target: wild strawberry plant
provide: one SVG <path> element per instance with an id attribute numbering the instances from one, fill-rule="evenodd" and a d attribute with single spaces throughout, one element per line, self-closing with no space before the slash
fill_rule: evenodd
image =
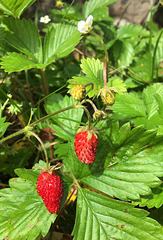
<path id="1" fill-rule="evenodd" d="M 150 22 L 146 23 L 146 28 L 131 24 L 120 27 L 113 25 L 113 20 L 108 14 L 107 6 L 117 0 L 90 0 L 85 2 L 83 6 L 73 3 L 69 5 L 58 0 L 54 9 L 49 11 L 50 16 L 40 16 L 40 23 L 36 24 L 38 17 L 36 13 L 35 21 L 19 17 L 36 0 L 0 0 L 1 17 L 0 34 L 1 75 L 0 86 L 0 154 L 1 166 L 0 171 L 2 175 L 0 195 L 0 238 L 14 240 L 20 239 L 29 240 L 40 239 L 53 230 L 68 204 L 72 199 L 76 199 L 76 213 L 74 226 L 71 233 L 74 240 L 135 239 L 159 240 L 163 238 L 161 212 L 163 201 L 163 188 L 162 184 L 163 172 L 163 89 L 162 81 L 163 55 L 162 47 L 163 41 L 162 36 L 163 30 L 159 30 L 152 20 L 153 12 L 153 6 L 150 13 Z M 6 182 L 10 178 L 8 186 Z"/>

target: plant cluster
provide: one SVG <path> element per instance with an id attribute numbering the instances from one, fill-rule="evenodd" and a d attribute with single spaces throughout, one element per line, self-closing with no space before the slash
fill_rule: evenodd
<path id="1" fill-rule="evenodd" d="M 76 201 L 76 211 L 75 222 L 71 233 L 74 240 L 131 240 L 135 239 L 142 240 L 146 239 L 150 240 L 163 239 L 162 219 L 163 189 L 163 74 L 163 30 L 158 28 L 153 22 L 153 13 L 156 7 L 151 4 L 151 9 L 146 26 L 128 24 L 120 27 L 115 25 L 108 12 L 108 6 L 118 0 L 87 0 L 83 5 L 72 2 L 68 5 L 63 1 L 56 1 L 53 9 L 49 10 L 49 15 L 41 16 L 37 11 L 33 19 L 20 18 L 23 12 L 37 0 L 0 0 L 0 9 L 2 13 L 0 17 L 0 132 L 0 172 L 2 176 L 0 184 L 0 239 L 21 240 L 40 240 L 48 234 L 53 232 L 67 205 Z"/>

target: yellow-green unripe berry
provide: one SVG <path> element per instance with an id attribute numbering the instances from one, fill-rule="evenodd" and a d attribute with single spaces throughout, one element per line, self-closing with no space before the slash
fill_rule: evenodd
<path id="1" fill-rule="evenodd" d="M 76 84 L 78 85 L 73 85 L 75 86 L 71 89 L 71 93 L 72 97 L 76 100 L 74 101 L 80 101 L 85 98 L 86 94 L 86 92 L 85 87 L 81 84 Z"/>
<path id="2" fill-rule="evenodd" d="M 108 88 L 107 90 L 107 88 L 103 88 L 102 90 L 101 88 L 100 94 L 102 101 L 105 105 L 112 106 L 114 104 L 115 100 L 115 95 L 113 90 Z"/>

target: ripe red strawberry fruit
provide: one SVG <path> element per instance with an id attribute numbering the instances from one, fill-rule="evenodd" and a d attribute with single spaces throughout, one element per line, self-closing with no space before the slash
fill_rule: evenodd
<path id="1" fill-rule="evenodd" d="M 93 163 L 96 156 L 97 147 L 98 143 L 98 139 L 96 135 L 92 132 L 88 130 L 84 131 L 82 131 L 77 133 L 75 137 L 75 141 L 74 146 L 75 144 L 75 150 L 76 154 L 80 161 L 86 164 L 91 164 Z"/>
<path id="2" fill-rule="evenodd" d="M 51 175 L 49 172 L 41 172 L 41 173 L 38 178 L 36 183 L 37 187 L 36 188 L 38 193 L 42 198 L 48 211 L 51 213 L 57 214 L 57 211 L 58 213 L 60 207 L 61 201 L 63 194 L 63 185 L 62 181 L 58 175 L 54 172 L 53 171 Z"/>

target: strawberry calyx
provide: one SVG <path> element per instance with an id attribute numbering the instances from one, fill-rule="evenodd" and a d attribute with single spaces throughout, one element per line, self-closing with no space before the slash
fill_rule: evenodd
<path id="1" fill-rule="evenodd" d="M 97 128 L 92 126 L 89 128 L 89 126 L 83 126 L 79 128 L 77 132 L 78 133 L 83 132 L 87 132 L 88 134 L 88 140 L 90 140 L 91 139 L 93 134 L 97 137 L 95 138 L 98 138 L 98 129 Z"/>

